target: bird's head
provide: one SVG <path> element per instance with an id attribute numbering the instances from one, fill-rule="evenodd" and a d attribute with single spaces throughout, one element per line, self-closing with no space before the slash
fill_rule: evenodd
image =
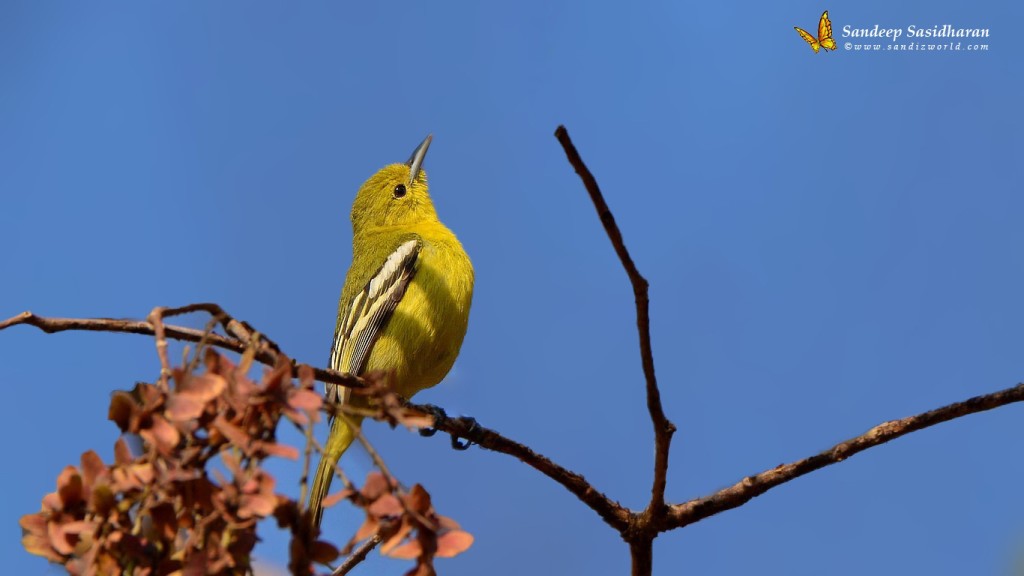
<path id="1" fill-rule="evenodd" d="M 428 191 L 427 178 L 421 167 L 432 138 L 429 134 L 414 151 L 406 163 L 388 165 L 369 178 L 360 188 L 353 203 L 351 218 L 355 233 L 376 228 L 384 227 L 413 225 L 419 222 L 438 219 Z"/>

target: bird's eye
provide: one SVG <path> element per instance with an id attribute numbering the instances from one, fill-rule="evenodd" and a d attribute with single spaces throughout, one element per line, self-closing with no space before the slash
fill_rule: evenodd
<path id="1" fill-rule="evenodd" d="M 404 197 L 407 191 L 405 184 L 399 184 L 395 186 L 393 193 L 394 198 L 399 198 Z"/>

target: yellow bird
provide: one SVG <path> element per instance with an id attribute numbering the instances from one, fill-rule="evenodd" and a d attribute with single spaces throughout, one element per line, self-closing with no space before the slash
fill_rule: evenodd
<path id="1" fill-rule="evenodd" d="M 343 287 L 329 365 L 332 369 L 357 375 L 376 370 L 393 371 L 395 390 L 406 398 L 443 380 L 455 361 L 465 335 L 473 293 L 474 273 L 471 261 L 456 236 L 439 220 L 428 191 L 427 179 L 422 165 L 432 137 L 428 135 L 405 163 L 386 166 L 362 184 L 352 205 L 353 259 Z M 322 502 L 329 489 L 337 462 L 355 438 L 353 432 L 341 418 L 334 418 L 311 489 L 309 503 L 314 524 L 319 525 L 322 515 Z M 366 405 L 362 397 L 351 397 L 347 389 L 329 383 L 326 387 L 326 401 L 337 404 Z M 350 418 L 355 426 L 361 425 L 361 417 Z"/>

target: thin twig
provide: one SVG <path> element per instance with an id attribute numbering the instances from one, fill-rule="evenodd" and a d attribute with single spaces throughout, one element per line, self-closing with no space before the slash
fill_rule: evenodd
<path id="1" fill-rule="evenodd" d="M 819 469 L 842 461 L 855 454 L 913 432 L 964 416 L 997 408 L 1008 404 L 1024 401 L 1024 382 L 1014 387 L 968 399 L 913 416 L 883 423 L 854 438 L 844 441 L 819 454 L 747 477 L 733 485 L 708 496 L 671 506 L 668 518 L 661 530 L 668 530 L 688 525 L 723 511 L 738 507 L 773 488 Z"/>
<path id="2" fill-rule="evenodd" d="M 55 318 L 39 316 L 27 311 L 0 322 L 0 331 L 15 325 L 26 325 L 33 326 L 47 333 L 54 333 L 66 331 L 91 331 L 117 333 L 128 333 L 146 335 L 155 335 L 154 326 L 148 322 L 128 319 L 96 318 Z M 352 388 L 365 388 L 366 384 L 363 379 L 344 372 L 313 367 L 317 381 L 341 385 Z M 243 354 L 250 344 L 249 338 L 242 340 L 213 333 L 207 337 L 208 345 Z M 164 334 L 167 339 L 189 342 L 198 342 L 202 340 L 204 331 L 173 325 L 163 325 Z M 264 338 L 268 345 L 256 353 L 255 360 L 267 366 L 275 367 L 279 353 L 271 343 Z M 294 376 L 298 376 L 299 363 L 294 363 L 292 372 Z M 240 331 L 233 326 L 233 332 Z"/>
<path id="3" fill-rule="evenodd" d="M 333 571 L 332 576 L 343 576 L 352 570 L 355 566 L 364 561 L 370 551 L 372 551 L 383 540 L 379 534 L 376 534 L 362 544 L 340 565 Z"/>
<path id="4" fill-rule="evenodd" d="M 655 516 L 661 516 L 666 512 L 664 500 L 671 438 L 677 427 L 667 419 L 664 412 L 656 379 L 650 332 L 648 282 L 640 273 L 626 247 L 622 235 L 593 175 L 583 161 L 564 126 L 559 126 L 554 133 L 565 152 L 568 160 L 581 179 L 593 203 L 606 232 L 630 280 L 635 297 L 636 317 L 643 371 L 645 376 L 647 403 L 655 435 L 655 456 L 651 498 L 646 513 Z"/>
<path id="5" fill-rule="evenodd" d="M 399 483 L 396 477 L 393 475 L 381 456 L 366 438 L 362 431 L 361 426 L 357 426 L 344 412 L 339 410 L 335 412 L 335 417 L 340 418 L 349 428 L 371 457 L 374 463 L 384 476 L 392 490 L 399 487 Z"/>
<path id="6" fill-rule="evenodd" d="M 209 320 L 204 328 L 202 337 L 197 345 L 194 353 L 188 362 L 186 372 L 191 375 L 197 368 L 202 356 L 202 354 L 208 342 L 209 337 L 213 332 L 218 322 L 218 318 L 214 317 Z"/>
<path id="7" fill-rule="evenodd" d="M 354 492 L 359 492 L 355 486 L 340 467 L 338 462 L 335 462 L 332 466 L 333 472 L 335 477 L 341 480 L 345 488 Z M 314 448 L 318 454 L 322 456 L 324 451 L 322 446 L 314 437 L 312 440 Z"/>
<path id="8" fill-rule="evenodd" d="M 300 481 L 300 493 L 298 501 L 301 510 L 306 506 L 307 498 L 308 484 L 313 448 L 315 441 L 313 433 L 313 421 L 310 419 L 304 427 L 305 442 L 303 462 L 303 472 Z"/>
<path id="9" fill-rule="evenodd" d="M 158 383 L 161 388 L 165 390 L 169 388 L 167 380 L 171 373 L 167 350 L 168 346 L 162 319 L 166 309 L 162 307 L 157 307 L 152 310 L 147 319 L 153 328 L 155 339 L 155 344 L 159 360 L 161 366 L 160 375 Z"/>

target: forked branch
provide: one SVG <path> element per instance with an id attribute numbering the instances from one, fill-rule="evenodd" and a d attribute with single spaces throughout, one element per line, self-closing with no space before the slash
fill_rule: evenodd
<path id="1" fill-rule="evenodd" d="M 647 405 L 654 431 L 655 451 L 654 469 L 651 498 L 645 514 L 656 518 L 662 517 L 666 511 L 664 497 L 671 439 L 677 427 L 667 418 L 664 412 L 656 379 L 650 333 L 648 282 L 640 273 L 626 247 L 622 235 L 598 185 L 596 180 L 581 158 L 564 126 L 559 126 L 554 134 L 562 146 L 569 162 L 580 177 L 593 203 L 606 232 L 630 280 L 634 294 L 636 310 L 636 318 L 642 366 L 646 382 Z"/>

